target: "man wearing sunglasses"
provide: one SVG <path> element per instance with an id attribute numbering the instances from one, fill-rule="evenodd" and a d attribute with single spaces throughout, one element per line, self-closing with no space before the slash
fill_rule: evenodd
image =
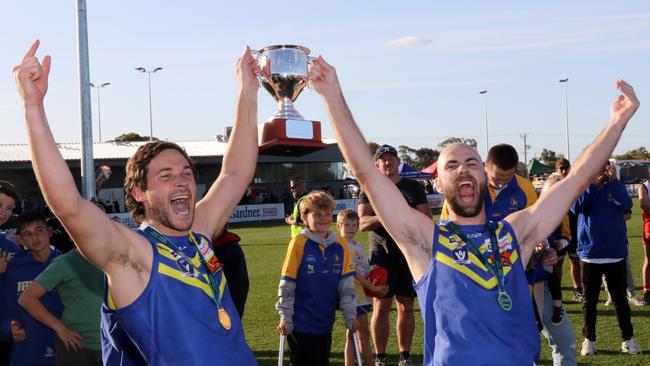
<path id="1" fill-rule="evenodd" d="M 308 193 L 307 184 L 306 180 L 301 176 L 296 176 L 290 180 L 290 186 L 291 194 L 295 202 L 293 210 L 291 215 L 286 215 L 285 222 L 291 226 L 291 239 L 298 235 L 303 228 L 301 219 L 300 218 L 299 209 L 298 209 L 300 200 Z"/>

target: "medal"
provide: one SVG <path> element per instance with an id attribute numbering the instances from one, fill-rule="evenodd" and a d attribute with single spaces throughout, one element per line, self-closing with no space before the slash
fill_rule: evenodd
<path id="1" fill-rule="evenodd" d="M 512 300 L 505 289 L 503 265 L 501 261 L 502 254 L 499 249 L 499 245 L 494 228 L 492 227 L 492 223 L 488 223 L 488 228 L 490 239 L 490 249 L 492 253 L 493 263 L 492 265 L 480 252 L 456 224 L 450 221 L 447 225 L 451 232 L 456 235 L 465 243 L 468 248 L 493 275 L 497 281 L 498 293 L 497 302 L 504 311 L 510 311 L 512 308 Z"/>
<path id="2" fill-rule="evenodd" d="M 219 308 L 218 311 L 218 318 L 221 325 L 224 329 L 229 330 L 231 327 L 231 320 L 228 314 L 225 310 L 224 308 Z"/>
<path id="3" fill-rule="evenodd" d="M 510 311 L 512 307 L 512 302 L 510 296 L 504 291 L 499 291 L 498 295 L 497 300 L 501 308 L 505 311 Z"/>

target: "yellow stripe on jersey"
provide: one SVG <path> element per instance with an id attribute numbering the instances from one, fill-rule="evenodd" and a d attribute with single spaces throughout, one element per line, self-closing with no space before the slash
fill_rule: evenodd
<path id="1" fill-rule="evenodd" d="M 200 279 L 193 277 L 184 276 L 183 272 L 173 268 L 159 261 L 158 273 L 168 276 L 191 286 L 201 289 L 205 294 L 211 298 L 214 298 L 212 290 L 209 284 L 200 280 Z M 208 281 L 205 275 L 201 274 L 207 282 Z M 223 281 L 221 286 L 225 286 L 225 281 Z"/>
<path id="2" fill-rule="evenodd" d="M 496 278 L 493 276 L 487 281 L 470 269 L 468 266 L 460 264 L 454 263 L 452 258 L 439 251 L 436 254 L 436 260 L 464 274 L 483 287 L 487 289 L 493 289 L 497 284 Z"/>
<path id="3" fill-rule="evenodd" d="M 538 197 L 533 185 L 529 180 L 521 176 L 515 175 L 517 183 L 526 196 L 526 209 L 536 203 Z"/>
<path id="4" fill-rule="evenodd" d="M 293 279 L 297 278 L 298 271 L 301 263 L 304 251 L 304 246 L 308 238 L 302 235 L 298 235 L 291 240 L 288 247 L 286 256 L 283 264 L 281 272 L 281 276 L 285 276 Z"/>
<path id="5" fill-rule="evenodd" d="M 337 241 L 343 249 L 343 256 L 341 276 L 344 276 L 349 273 L 356 271 L 349 249 L 347 242 L 343 236 L 338 236 Z"/>

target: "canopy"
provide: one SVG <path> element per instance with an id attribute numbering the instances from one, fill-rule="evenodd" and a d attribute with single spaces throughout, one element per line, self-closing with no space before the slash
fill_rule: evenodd
<path id="1" fill-rule="evenodd" d="M 414 179 L 432 179 L 432 175 L 427 173 L 423 173 L 408 165 L 404 163 L 401 163 L 399 168 L 399 172 L 400 176 L 407 178 Z"/>
<path id="2" fill-rule="evenodd" d="M 555 172 L 555 169 L 546 165 L 542 163 L 538 160 L 533 158 L 528 164 L 527 168 L 528 168 L 529 173 L 531 176 L 536 175 L 549 174 Z"/>
<path id="3" fill-rule="evenodd" d="M 435 161 L 434 163 L 421 170 L 422 173 L 426 173 L 431 174 L 432 178 L 437 178 L 438 174 L 438 168 L 437 170 L 438 161 Z"/>

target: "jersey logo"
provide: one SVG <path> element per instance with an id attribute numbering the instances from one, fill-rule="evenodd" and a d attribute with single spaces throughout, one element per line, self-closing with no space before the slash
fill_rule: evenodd
<path id="1" fill-rule="evenodd" d="M 516 208 L 518 205 L 518 201 L 515 197 L 511 198 L 510 203 L 511 207 Z"/>
<path id="2" fill-rule="evenodd" d="M 310 262 L 315 263 L 316 261 L 316 256 L 313 254 L 308 254 L 306 258 L 306 262 Z"/>
<path id="3" fill-rule="evenodd" d="M 197 278 L 200 276 L 199 275 L 195 270 L 194 266 L 190 263 L 184 258 L 174 253 L 176 257 L 176 263 L 179 269 L 182 273 L 183 277 L 190 277 Z"/>
<path id="4" fill-rule="evenodd" d="M 312 274 L 315 273 L 315 269 L 313 264 L 307 264 L 307 272 L 308 274 Z"/>
<path id="5" fill-rule="evenodd" d="M 453 263 L 465 265 L 471 263 L 469 259 L 469 253 L 466 245 L 458 245 L 452 252 L 453 259 Z"/>

